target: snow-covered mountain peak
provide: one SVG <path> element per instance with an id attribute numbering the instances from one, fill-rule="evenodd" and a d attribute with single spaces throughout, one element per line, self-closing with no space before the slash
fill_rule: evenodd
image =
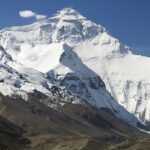
<path id="1" fill-rule="evenodd" d="M 78 12 L 76 10 L 69 8 L 64 8 L 64 9 L 60 11 L 53 17 L 49 18 L 50 23 L 51 22 L 55 22 L 56 24 L 53 34 L 52 38 L 53 40 L 53 42 L 58 42 L 62 41 L 65 42 L 70 45 L 74 46 L 82 41 L 90 39 L 104 32 L 106 32 L 106 29 L 100 25 L 98 25 L 95 23 L 87 19 Z"/>
<path id="2" fill-rule="evenodd" d="M 103 79 L 107 89 L 118 102 L 120 104 L 125 107 L 128 111 L 135 115 L 144 122 L 150 121 L 150 84 L 148 67 L 150 69 L 150 59 L 141 56 L 137 56 L 131 53 L 130 48 L 125 45 L 108 33 L 105 28 L 87 19 L 74 10 L 69 8 L 65 8 L 52 17 L 44 20 L 41 20 L 30 25 L 7 28 L 0 31 L 0 45 L 4 46 L 6 56 L 10 56 L 18 63 L 30 69 L 25 71 L 21 68 L 21 73 L 26 74 L 28 72 L 28 77 L 33 75 L 36 79 L 35 83 L 31 86 L 38 87 L 41 83 L 38 82 L 39 75 L 46 80 L 44 76 L 48 76 L 78 95 L 79 96 L 88 100 L 92 104 L 99 106 L 104 106 L 111 105 L 112 101 L 110 101 L 111 97 L 100 85 L 95 83 L 102 83 Z M 1 48 L 1 55 L 5 52 Z M 43 72 L 42 76 L 38 71 Z M 20 72 L 20 68 L 16 71 Z M 43 81 L 42 84 L 47 85 Z M 102 100 L 98 99 L 102 96 Z M 46 87 L 46 94 L 48 89 Z M 102 80 L 98 79 L 102 78 Z"/>
<path id="3" fill-rule="evenodd" d="M 100 36 L 103 32 L 106 32 L 106 29 L 100 25 L 98 25 L 95 23 L 87 19 L 81 15 L 76 11 L 70 8 L 65 8 L 49 19 L 41 20 L 30 25 L 14 27 L 4 29 L 0 31 L 0 44 L 7 50 L 10 44 L 11 45 L 16 47 L 14 48 L 18 50 L 20 49 L 18 45 L 19 42 L 19 46 L 21 43 L 40 44 L 47 44 L 54 43 L 65 42 L 70 45 L 74 46 L 82 41 L 94 38 L 98 35 Z M 12 42 L 16 42 L 14 43 L 12 45 Z"/>
<path id="4" fill-rule="evenodd" d="M 65 8 L 57 12 L 57 13 L 54 17 L 54 18 L 58 18 L 61 19 L 59 18 L 68 20 L 71 19 L 85 19 L 85 17 L 84 17 L 77 11 L 71 8 Z"/>

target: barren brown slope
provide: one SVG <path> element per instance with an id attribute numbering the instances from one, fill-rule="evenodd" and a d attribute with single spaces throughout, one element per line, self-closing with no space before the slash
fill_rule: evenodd
<path id="1" fill-rule="evenodd" d="M 125 141 L 129 140 L 134 140 L 132 146 L 142 139 L 147 139 L 150 137 L 144 133 L 129 125 L 123 121 L 117 118 L 110 110 L 102 108 L 101 109 L 97 109 L 86 104 L 75 104 L 67 103 L 63 106 L 59 106 L 55 109 L 51 108 L 44 104 L 33 98 L 26 102 L 19 98 L 14 99 L 7 97 L 1 95 L 0 100 L 0 115 L 8 119 L 12 123 L 16 125 L 12 126 L 15 130 L 15 126 L 19 127 L 21 129 L 23 136 L 27 138 L 31 143 L 21 143 L 22 147 L 27 147 L 23 149 L 59 150 L 59 149 L 64 150 L 96 150 L 109 148 L 114 149 L 119 147 L 118 143 L 122 143 L 125 145 Z M 4 139 L 8 142 L 6 133 Z M 12 145 L 12 149 L 16 147 Z M 15 137 L 14 140 L 18 140 Z"/>
<path id="2" fill-rule="evenodd" d="M 27 138 L 23 137 L 23 135 L 24 131 L 21 128 L 7 120 L 2 117 L 0 117 L 0 150 L 15 150 L 25 148 L 27 144 L 30 144 L 30 142 Z"/>

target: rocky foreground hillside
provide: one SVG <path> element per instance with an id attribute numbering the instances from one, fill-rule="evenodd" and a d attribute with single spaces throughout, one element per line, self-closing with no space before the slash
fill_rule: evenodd
<path id="1" fill-rule="evenodd" d="M 1 96 L 0 97 L 0 113 L 2 117 L 0 119 L 0 137 L 1 149 L 3 150 L 8 149 L 17 150 L 23 149 L 28 150 L 42 150 L 60 150 L 58 149 L 65 150 L 102 150 L 106 149 L 110 150 L 131 149 L 135 150 L 136 146 L 139 150 L 143 147 L 148 150 L 150 145 L 149 144 L 150 136 L 147 134 L 131 126 L 125 122 L 117 118 L 109 109 L 103 108 L 99 109 L 92 107 L 87 103 L 83 105 L 79 104 L 66 103 L 65 105 L 55 107 L 55 109 L 49 107 L 43 103 L 31 96 L 29 100 L 26 102 L 20 98 L 13 99 L 8 97 Z"/>

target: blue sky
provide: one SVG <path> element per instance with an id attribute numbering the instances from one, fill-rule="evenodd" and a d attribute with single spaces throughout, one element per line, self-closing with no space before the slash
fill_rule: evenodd
<path id="1" fill-rule="evenodd" d="M 19 11 L 25 10 L 29 9 L 40 14 L 43 14 L 48 16 L 52 16 L 56 11 L 61 9 L 65 7 L 71 7 L 79 11 L 83 15 L 89 19 L 106 27 L 111 34 L 119 39 L 124 43 L 132 48 L 134 53 L 147 56 L 150 56 L 150 0 L 1 0 L 0 5 L 0 28 L 8 27 L 10 26 L 28 24 L 34 21 L 31 19 L 24 19 L 19 16 Z"/>

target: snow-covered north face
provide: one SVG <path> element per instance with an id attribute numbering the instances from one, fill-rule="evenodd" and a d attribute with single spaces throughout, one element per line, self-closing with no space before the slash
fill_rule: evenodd
<path id="1" fill-rule="evenodd" d="M 63 89 L 69 89 L 71 93 L 78 95 L 82 99 L 88 100 L 90 103 L 99 107 L 105 107 L 112 108 L 118 111 L 122 111 L 119 106 L 112 98 L 106 90 L 104 85 L 112 95 L 116 101 L 143 122 L 150 121 L 150 81 L 149 77 L 150 73 L 149 69 L 150 67 L 150 58 L 132 54 L 130 48 L 121 43 L 121 42 L 109 34 L 105 28 L 90 21 L 71 8 L 65 8 L 52 17 L 48 19 L 41 20 L 30 25 L 7 28 L 0 30 L 0 44 L 5 49 L 7 54 L 12 57 L 13 60 L 24 67 L 39 71 L 45 79 L 52 84 L 55 82 Z M 21 68 L 16 65 L 10 65 L 14 69 Z"/>
<path id="2" fill-rule="evenodd" d="M 71 102 L 77 104 L 83 104 L 87 103 L 99 108 L 101 107 L 108 108 L 116 114 L 120 118 L 135 126 L 136 126 L 139 121 L 131 114 L 118 104 L 107 91 L 104 83 L 99 76 L 83 64 L 81 60 L 73 50 L 67 44 L 61 44 L 58 46 L 60 51 L 55 58 L 55 67 L 46 73 L 44 74 L 31 68 L 26 68 L 21 64 L 14 61 L 10 55 L 1 47 L 0 48 L 1 55 L 0 66 L 0 91 L 4 96 L 17 97 L 19 96 L 25 100 L 28 100 L 31 96 L 40 101 L 43 101 L 47 106 L 54 107 L 58 105 L 63 105 L 67 102 Z M 55 49 L 53 49 L 54 51 L 56 53 Z"/>

